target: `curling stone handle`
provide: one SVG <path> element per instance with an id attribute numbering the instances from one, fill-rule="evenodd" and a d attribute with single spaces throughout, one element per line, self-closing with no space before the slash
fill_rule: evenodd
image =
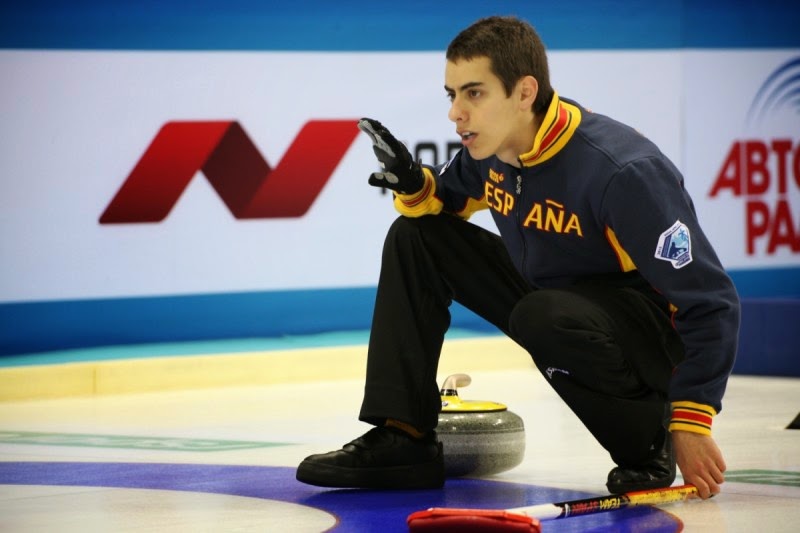
<path id="1" fill-rule="evenodd" d="M 471 382 L 471 378 L 468 374 L 459 373 L 457 374 L 452 374 L 446 378 L 440 392 L 441 396 L 458 396 L 457 388 L 462 387 L 467 387 Z"/>

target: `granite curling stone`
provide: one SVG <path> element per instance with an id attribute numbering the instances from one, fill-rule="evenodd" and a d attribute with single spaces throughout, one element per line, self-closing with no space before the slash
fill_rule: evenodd
<path id="1" fill-rule="evenodd" d="M 489 475 L 502 472 L 513 468 L 521 463 L 524 457 L 525 445 L 524 425 L 521 417 L 508 410 L 506 405 L 489 401 L 463 400 L 458 396 L 458 387 L 465 387 L 471 383 L 471 377 L 465 374 L 453 374 L 446 379 L 441 390 L 442 410 L 439 415 L 437 433 L 444 449 L 445 474 L 449 477 Z"/>

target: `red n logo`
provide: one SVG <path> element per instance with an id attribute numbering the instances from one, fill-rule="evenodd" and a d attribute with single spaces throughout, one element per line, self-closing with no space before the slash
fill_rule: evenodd
<path id="1" fill-rule="evenodd" d="M 270 167 L 237 121 L 179 121 L 165 123 L 99 219 L 101 224 L 159 222 L 167 216 L 197 171 L 201 170 L 236 219 L 301 217 L 306 213 L 358 134 L 357 120 L 315 121 L 306 123 L 275 169 Z"/>

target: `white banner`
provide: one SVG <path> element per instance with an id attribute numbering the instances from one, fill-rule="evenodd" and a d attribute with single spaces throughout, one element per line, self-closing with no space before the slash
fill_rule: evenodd
<path id="1" fill-rule="evenodd" d="M 342 156 L 305 215 L 291 218 L 237 219 L 199 168 L 162 221 L 104 224 L 98 221 L 163 126 L 178 121 L 236 121 L 268 165 L 277 167 L 309 121 L 354 120 L 366 115 L 380 120 L 427 163 L 444 162 L 456 137 L 447 116 L 448 104 L 443 87 L 444 61 L 443 53 L 304 53 L 5 51 L 0 51 L 0 67 L 5 77 L 0 104 L 5 139 L 0 146 L 0 298 L 1 302 L 340 287 L 376 285 L 383 237 L 395 214 L 388 196 L 366 184 L 367 175 L 378 168 L 367 137 L 359 134 Z M 719 199 L 704 201 L 710 182 L 737 135 L 729 124 L 722 133 L 704 137 L 694 132 L 727 117 L 734 121 L 773 65 L 763 65 L 738 93 L 727 84 L 717 89 L 704 55 L 689 55 L 690 93 L 708 92 L 685 99 L 680 52 L 558 52 L 550 53 L 552 82 L 560 94 L 633 126 L 653 140 L 681 167 L 682 100 L 694 114 L 702 106 L 710 118 L 690 117 L 689 134 L 701 155 L 689 147 L 689 174 L 707 181 L 690 183 L 702 209 L 713 208 L 704 218 L 728 265 L 748 264 L 741 252 L 741 230 L 715 224 L 723 207 Z M 478 222 L 491 228 L 489 216 L 481 213 Z M 166 194 L 159 183 L 152 198 Z"/>
<path id="2" fill-rule="evenodd" d="M 726 266 L 732 268 L 800 266 L 800 101 L 797 97 L 800 85 L 800 50 L 789 51 L 699 51 L 685 53 L 685 175 L 702 223 Z"/>

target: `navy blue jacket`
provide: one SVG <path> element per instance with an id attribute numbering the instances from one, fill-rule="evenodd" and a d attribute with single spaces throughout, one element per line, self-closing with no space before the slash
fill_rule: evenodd
<path id="1" fill-rule="evenodd" d="M 407 217 L 448 211 L 466 218 L 478 209 L 489 208 L 514 264 L 533 287 L 563 287 L 585 277 L 603 277 L 614 283 L 648 288 L 652 293 L 661 295 L 672 305 L 674 324 L 685 346 L 685 360 L 677 366 L 670 387 L 670 399 L 675 407 L 672 428 L 710 433 L 711 417 L 718 412 L 737 349 L 740 307 L 736 291 L 700 226 L 680 172 L 654 144 L 633 129 L 610 118 L 587 111 L 574 102 L 555 95 L 530 152 L 520 155 L 518 168 L 493 157 L 475 161 L 464 148 L 445 165 L 426 168 L 426 186 L 416 195 L 397 195 L 394 206 Z"/>

